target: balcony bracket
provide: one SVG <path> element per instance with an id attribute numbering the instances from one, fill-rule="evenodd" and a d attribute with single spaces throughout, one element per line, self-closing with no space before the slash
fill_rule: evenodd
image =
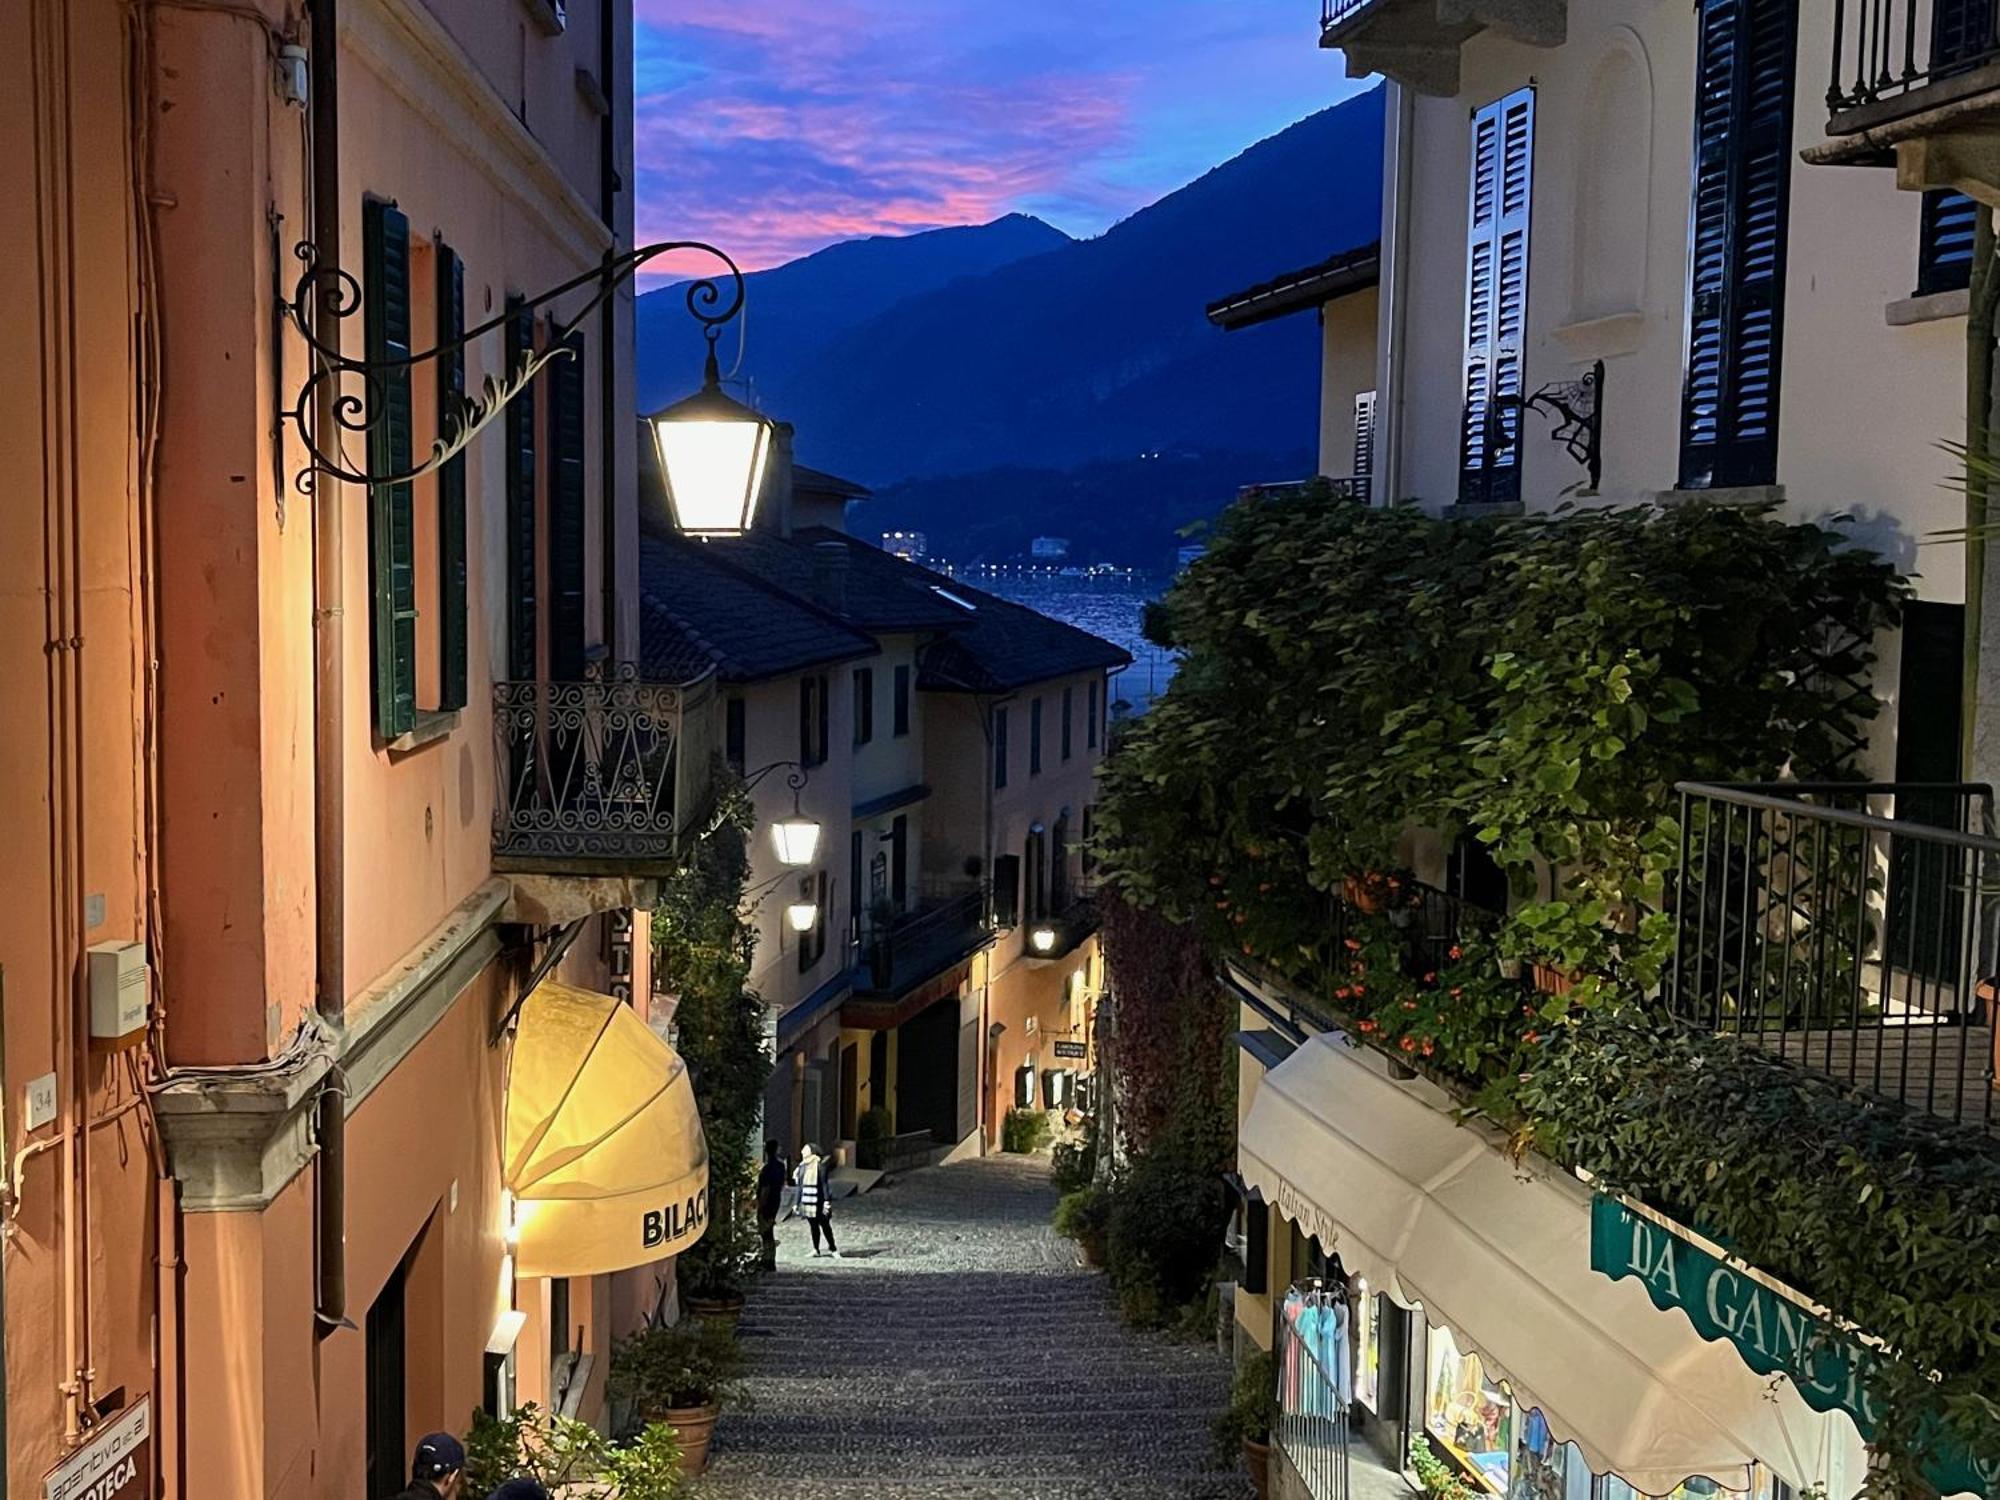
<path id="1" fill-rule="evenodd" d="M 1899 142 L 1895 149 L 1897 187 L 1907 191 L 1925 191 L 1942 188 L 1958 191 L 1991 208 L 2000 208 L 2000 119 L 1982 128 L 1962 128 Z"/>

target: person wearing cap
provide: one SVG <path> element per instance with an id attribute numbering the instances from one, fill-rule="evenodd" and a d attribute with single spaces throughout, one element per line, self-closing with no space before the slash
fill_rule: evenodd
<path id="1" fill-rule="evenodd" d="M 418 1443 L 413 1457 L 411 1483 L 396 1500 L 454 1500 L 462 1488 L 465 1453 L 460 1441 L 449 1433 L 429 1434 Z"/>
<path id="2" fill-rule="evenodd" d="M 488 1500 L 551 1500 L 548 1489 L 536 1479 L 524 1477 L 507 1480 L 491 1493 Z"/>

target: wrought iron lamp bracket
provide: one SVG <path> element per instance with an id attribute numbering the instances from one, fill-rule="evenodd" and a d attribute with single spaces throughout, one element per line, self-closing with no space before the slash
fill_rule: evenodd
<path id="1" fill-rule="evenodd" d="M 1588 482 L 1581 486 L 1570 486 L 1564 493 L 1578 491 L 1595 495 L 1601 482 L 1602 396 L 1606 371 L 1603 359 L 1597 360 L 1577 381 L 1548 383 L 1528 396 L 1495 396 L 1490 409 L 1489 422 L 1497 427 L 1502 411 L 1536 409 L 1552 421 L 1551 438 L 1562 445 L 1573 460 L 1585 468 Z"/>
<path id="2" fill-rule="evenodd" d="M 289 300 L 280 301 L 279 311 L 308 347 L 313 369 L 279 417 L 296 431 L 309 459 L 292 480 L 299 493 L 311 495 L 320 476 L 362 485 L 404 484 L 436 471 L 458 455 L 548 364 L 574 355 L 568 337 L 646 264 L 675 251 L 697 251 L 719 260 L 725 271 L 690 281 L 684 294 L 689 313 L 702 325 L 711 357 L 721 330 L 741 313 L 747 292 L 742 271 L 724 251 L 703 241 L 657 242 L 608 258 L 599 266 L 517 303 L 452 340 L 397 358 L 373 361 L 348 355 L 325 333 L 362 310 L 362 287 L 354 275 L 341 267 L 320 267 L 313 244 L 301 241 L 293 251 L 303 267 Z M 386 418 L 385 380 L 469 347 L 525 311 L 538 308 L 590 287 L 584 303 L 555 325 L 545 347 L 526 354 L 499 376 L 487 375 L 477 396 L 463 396 L 441 416 L 438 435 L 422 461 L 397 472 L 376 473 L 354 463 L 345 452 L 344 436 L 364 437 Z M 323 394 L 330 390 L 333 432 L 319 432 L 312 415 Z"/>

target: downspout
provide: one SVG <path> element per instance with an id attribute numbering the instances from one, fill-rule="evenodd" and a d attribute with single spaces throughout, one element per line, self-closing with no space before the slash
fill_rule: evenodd
<path id="1" fill-rule="evenodd" d="M 322 475 L 314 493 L 314 720 L 316 968 L 316 1006 L 321 1016 L 337 1023 L 345 1007 L 344 914 L 343 486 Z M 312 187 L 312 219 L 315 265 L 323 277 L 314 307 L 315 335 L 330 348 L 340 345 L 339 319 L 328 312 L 337 295 L 341 245 L 337 52 L 339 0 L 312 0 L 310 30 Z M 316 1117 L 319 1158 L 315 1175 L 317 1258 L 315 1317 L 323 1333 L 343 1324 L 346 1310 L 344 1221 L 345 1089 L 331 1077 L 318 1098 Z M 319 434 L 338 432 L 336 381 L 326 381 L 318 392 L 314 420 Z"/>
<path id="2" fill-rule="evenodd" d="M 1382 225 L 1386 241 L 1381 250 L 1378 319 L 1376 434 L 1375 450 L 1378 479 L 1371 487 L 1371 503 L 1393 506 L 1403 494 L 1401 442 L 1405 372 L 1404 346 L 1407 321 L 1411 171 L 1410 135 L 1413 127 L 1413 96 L 1408 88 L 1392 81 L 1386 85 Z"/>
<path id="3" fill-rule="evenodd" d="M 607 298 L 600 311 L 601 545 L 601 639 L 614 664 L 622 659 L 618 602 L 618 524 L 617 445 L 620 439 L 617 394 L 617 307 L 622 291 Z M 615 154 L 617 94 L 614 19 L 617 0 L 599 0 L 599 85 L 607 102 L 600 124 L 600 215 L 612 232 L 612 244 L 606 251 L 607 261 L 621 249 L 617 236 L 616 203 L 620 183 Z"/>
<path id="4" fill-rule="evenodd" d="M 1965 595 L 1961 709 L 1960 776 L 1969 779 L 1975 774 L 1974 758 L 1980 703 L 1979 665 L 1983 617 L 1988 487 L 1981 462 L 1991 456 L 1989 429 L 1994 395 L 1996 310 L 2000 310 L 2000 266 L 1996 266 L 1993 211 L 1982 204 L 1976 215 L 1967 326 L 1965 540 Z"/>

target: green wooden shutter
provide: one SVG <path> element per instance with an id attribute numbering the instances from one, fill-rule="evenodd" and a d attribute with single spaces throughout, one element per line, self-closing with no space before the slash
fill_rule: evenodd
<path id="1" fill-rule="evenodd" d="M 1511 405 L 1494 410 L 1495 398 L 1519 396 L 1522 392 L 1532 179 L 1534 91 L 1520 89 L 1474 112 L 1469 192 L 1460 501 L 1473 504 L 1510 502 L 1520 499 L 1519 441 L 1520 409 Z"/>
<path id="2" fill-rule="evenodd" d="M 373 704 L 378 735 L 393 740 L 414 728 L 416 661 L 416 592 L 414 570 L 414 516 L 411 484 L 371 484 L 369 516 Z M 368 198 L 364 203 L 364 293 L 367 357 L 373 363 L 408 358 L 411 348 L 408 222 L 392 204 Z M 380 419 L 370 426 L 368 446 L 371 473 L 395 473 L 407 470 L 412 464 L 413 416 L 408 365 L 374 376 L 368 393 L 373 417 L 378 402 Z"/>
<path id="3" fill-rule="evenodd" d="M 468 554 L 465 459 L 462 453 L 440 469 L 438 495 L 440 710 L 451 711 L 465 707 L 468 694 Z M 462 261 L 450 247 L 440 244 L 437 253 L 437 343 L 451 351 L 441 357 L 438 386 L 439 430 L 455 415 L 465 392 L 466 359 L 463 348 L 454 348 L 464 331 L 464 273 Z"/>
<path id="4" fill-rule="evenodd" d="M 584 675 L 586 652 L 585 579 L 586 540 L 585 389 L 584 343 L 581 334 L 572 334 L 566 342 L 571 354 L 550 365 L 549 419 L 551 482 L 549 503 L 550 669 L 554 681 L 579 681 Z"/>
<path id="5" fill-rule="evenodd" d="M 1798 0 L 1701 0 L 1687 348 L 1681 441 L 1680 488 L 1699 489 L 1769 484 L 1775 481 Z"/>
<path id="6" fill-rule="evenodd" d="M 538 677 L 536 652 L 538 620 L 537 600 L 536 451 L 535 391 L 532 383 L 516 394 L 506 408 L 506 466 L 508 622 L 508 664 L 510 678 L 528 682 Z M 517 296 L 509 299 L 509 315 L 506 327 L 506 356 L 509 374 L 517 370 L 534 352 L 534 317 Z"/>

